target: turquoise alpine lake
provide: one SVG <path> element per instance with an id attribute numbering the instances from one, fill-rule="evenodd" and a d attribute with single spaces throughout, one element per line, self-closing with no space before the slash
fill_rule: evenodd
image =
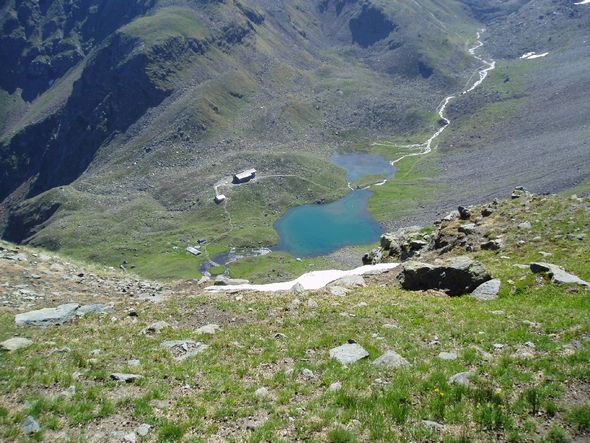
<path id="1" fill-rule="evenodd" d="M 297 257 L 309 257 L 327 255 L 343 247 L 348 246 L 369 244 L 377 241 L 382 233 L 382 228 L 368 210 L 368 202 L 373 192 L 367 189 L 359 189 L 351 192 L 343 198 L 328 204 L 305 205 L 290 209 L 274 226 L 281 239 L 280 243 L 276 249 L 288 252 Z M 336 154 L 332 157 L 331 161 L 346 170 L 348 181 L 355 181 L 368 176 L 380 175 L 386 178 L 391 178 L 396 170 L 383 158 L 375 155 L 353 153 L 355 154 Z"/>

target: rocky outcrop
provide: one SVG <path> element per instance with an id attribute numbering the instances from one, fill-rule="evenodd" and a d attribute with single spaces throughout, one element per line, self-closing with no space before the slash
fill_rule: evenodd
<path id="1" fill-rule="evenodd" d="M 486 270 L 481 263 L 468 257 L 463 256 L 450 259 L 441 264 L 436 265 L 414 261 L 407 262 L 404 266 L 402 271 L 398 277 L 401 284 L 404 289 L 413 291 L 434 289 L 443 291 L 452 296 L 457 296 L 470 293 L 482 284 L 491 279 L 490 275 Z"/>
<path id="2" fill-rule="evenodd" d="M 466 252 L 473 252 L 478 250 L 499 251 L 505 246 L 505 240 L 502 234 L 497 234 L 496 220 L 500 202 L 496 199 L 490 203 L 478 206 L 461 206 L 444 217 L 434 222 L 435 230 L 431 233 L 418 227 L 404 228 L 391 233 L 384 234 L 381 238 L 380 246 L 365 254 L 362 259 L 364 264 L 375 264 L 392 260 L 399 261 L 440 256 L 455 250 L 460 250 Z M 521 199 L 534 198 L 535 196 L 520 186 L 512 192 L 512 199 Z M 523 221 L 519 224 L 520 230 L 532 230 L 533 226 L 527 221 Z"/>
<path id="3" fill-rule="evenodd" d="M 396 260 L 407 260 L 413 257 L 420 256 L 421 252 L 425 251 L 431 248 L 432 239 L 430 235 L 421 231 L 421 228 L 415 226 L 401 229 L 393 233 L 388 233 L 381 236 L 380 243 L 380 247 L 364 255 L 363 260 L 363 264 L 376 264 L 381 262 L 388 258 Z"/>

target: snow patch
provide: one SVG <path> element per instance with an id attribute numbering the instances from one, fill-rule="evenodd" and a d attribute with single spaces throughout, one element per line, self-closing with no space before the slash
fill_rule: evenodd
<path id="1" fill-rule="evenodd" d="M 285 282 L 257 285 L 249 284 L 241 285 L 213 286 L 206 288 L 206 290 L 216 292 L 238 290 L 244 290 L 260 292 L 273 292 L 288 291 L 292 289 L 296 284 L 300 284 L 305 290 L 317 290 L 323 288 L 330 283 L 339 279 L 349 276 L 362 275 L 387 272 L 399 266 L 399 263 L 383 263 L 379 264 L 362 266 L 349 271 L 337 270 L 330 270 L 316 271 L 304 274 L 295 280 Z"/>
<path id="2" fill-rule="evenodd" d="M 546 57 L 549 53 L 549 52 L 538 54 L 535 52 L 529 52 L 524 54 L 520 57 L 520 58 L 524 60 L 530 60 L 538 58 Z M 584 0 L 589 2 L 590 2 L 590 0 Z"/>

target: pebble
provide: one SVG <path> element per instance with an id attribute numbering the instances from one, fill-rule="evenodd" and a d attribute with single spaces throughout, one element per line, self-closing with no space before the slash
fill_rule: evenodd
<path id="1" fill-rule="evenodd" d="M 151 425 L 144 423 L 145 424 L 141 424 L 136 430 L 136 432 L 140 437 L 144 437 L 147 436 L 151 429 Z"/>
<path id="2" fill-rule="evenodd" d="M 304 368 L 302 371 L 302 376 L 307 379 L 309 379 L 314 378 L 314 372 L 307 368 Z"/>
<path id="3" fill-rule="evenodd" d="M 261 387 L 255 391 L 254 395 L 259 398 L 266 398 L 269 396 L 269 392 L 267 388 L 265 387 Z"/>
<path id="4" fill-rule="evenodd" d="M 38 422 L 31 416 L 27 416 L 24 421 L 23 425 L 22 426 L 22 432 L 25 434 L 29 435 L 34 434 L 40 431 L 40 426 Z"/>
<path id="5" fill-rule="evenodd" d="M 342 389 L 342 384 L 339 382 L 335 382 L 330 385 L 328 389 L 330 390 L 328 391 L 334 392 L 338 391 Z"/>
<path id="6" fill-rule="evenodd" d="M 448 382 L 449 384 L 453 384 L 453 383 L 465 386 L 469 386 L 470 384 L 470 379 L 474 374 L 471 372 L 462 372 L 454 375 L 449 378 Z"/>

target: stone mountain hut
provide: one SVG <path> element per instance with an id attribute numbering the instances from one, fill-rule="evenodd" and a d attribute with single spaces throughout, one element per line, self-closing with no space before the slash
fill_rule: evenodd
<path id="1" fill-rule="evenodd" d="M 255 178 L 256 174 L 256 169 L 249 169 L 234 175 L 233 182 L 235 184 L 245 183 Z"/>

